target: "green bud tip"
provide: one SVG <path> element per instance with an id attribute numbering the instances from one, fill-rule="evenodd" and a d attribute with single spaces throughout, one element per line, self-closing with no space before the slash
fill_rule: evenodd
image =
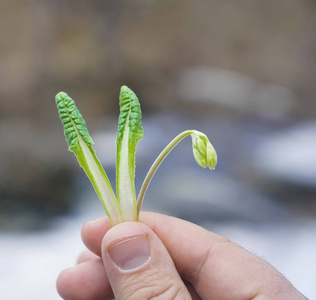
<path id="1" fill-rule="evenodd" d="M 201 132 L 194 130 L 192 134 L 191 135 L 192 138 L 193 154 L 196 161 L 200 166 L 204 168 L 208 167 L 209 169 L 214 170 L 216 166 L 217 162 L 217 154 L 213 146 L 210 142 L 206 135 Z"/>

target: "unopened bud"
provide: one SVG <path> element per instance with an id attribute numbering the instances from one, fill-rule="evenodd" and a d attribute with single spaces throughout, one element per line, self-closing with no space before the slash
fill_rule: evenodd
<path id="1" fill-rule="evenodd" d="M 204 168 L 208 167 L 210 169 L 214 170 L 217 163 L 217 154 L 213 146 L 208 139 L 206 135 L 201 132 L 194 130 L 192 134 L 191 133 L 193 149 L 193 154 L 196 161 L 200 166 Z"/>

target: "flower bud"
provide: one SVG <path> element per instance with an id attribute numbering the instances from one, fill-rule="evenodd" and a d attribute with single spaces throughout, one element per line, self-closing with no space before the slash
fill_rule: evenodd
<path id="1" fill-rule="evenodd" d="M 210 169 L 214 170 L 217 162 L 217 154 L 214 148 L 208 139 L 206 135 L 201 132 L 194 130 L 192 134 L 191 133 L 193 149 L 193 154 L 196 161 L 200 166 L 204 168 L 208 167 Z"/>

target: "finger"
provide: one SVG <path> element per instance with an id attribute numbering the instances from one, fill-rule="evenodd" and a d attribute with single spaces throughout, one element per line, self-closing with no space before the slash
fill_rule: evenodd
<path id="1" fill-rule="evenodd" d="M 81 237 L 83 242 L 90 251 L 100 257 L 101 257 L 101 243 L 103 238 L 105 234 L 111 227 L 108 217 L 104 217 L 91 221 L 87 222 L 82 226 L 81 231 Z"/>
<path id="2" fill-rule="evenodd" d="M 208 299 L 214 297 L 217 299 L 219 296 L 233 299 L 232 296 L 238 299 L 251 299 L 263 293 L 273 293 L 276 289 L 280 293 L 291 293 L 295 295 L 296 299 L 302 297 L 284 277 L 267 263 L 226 238 L 206 230 L 201 227 L 179 219 L 155 213 L 143 212 L 140 216 L 140 221 L 150 227 L 157 235 L 166 247 L 172 258 L 181 277 L 192 283 L 195 289 L 202 298 Z M 109 224 L 107 218 L 103 218 L 95 221 L 91 224 L 87 223 L 83 228 L 82 233 L 82 237 L 87 247 L 96 254 L 100 253 L 100 248 L 102 240 L 99 238 L 109 230 Z M 97 234 L 93 234 L 93 230 L 96 230 Z"/>
<path id="3" fill-rule="evenodd" d="M 202 300 L 202 299 L 195 290 L 194 286 L 192 285 L 193 284 L 185 280 L 183 280 L 185 285 L 189 292 L 192 298 L 192 300 Z"/>
<path id="4" fill-rule="evenodd" d="M 170 256 L 164 245 L 154 232 L 147 226 L 138 222 L 126 222 L 115 226 L 108 231 L 105 235 L 102 242 L 102 257 L 106 272 L 116 299 L 120 300 L 153 299 L 178 299 L 180 300 L 191 299 L 190 295 L 178 273 Z"/>
<path id="5" fill-rule="evenodd" d="M 206 233 L 211 237 L 213 242 L 222 241 L 227 241 L 228 239 L 206 230 L 201 227 L 189 222 L 176 218 L 152 212 L 141 212 L 139 220 L 150 227 L 163 241 L 168 243 L 172 249 L 177 242 L 172 243 L 177 235 L 180 234 L 179 239 L 183 239 L 188 240 L 188 236 L 192 242 L 189 244 L 193 244 L 193 239 L 200 241 L 199 240 L 201 232 L 205 236 Z M 93 221 L 86 222 L 81 229 L 81 236 L 84 243 L 89 250 L 99 256 L 101 256 L 101 243 L 105 233 L 111 228 L 107 216 Z M 190 235 L 184 234 L 189 229 Z M 172 235 L 172 240 L 170 237 Z"/>
<path id="6" fill-rule="evenodd" d="M 79 257 L 77 261 L 78 264 L 82 263 L 83 262 L 84 262 L 98 258 L 100 258 L 100 257 L 90 251 L 86 251 L 82 253 Z"/>
<path id="7" fill-rule="evenodd" d="M 101 258 L 98 258 L 83 262 L 73 267 L 63 270 L 60 274 L 57 280 L 57 288 L 58 292 L 63 299 L 70 300 L 82 300 L 105 299 L 113 299 L 113 293 L 106 274 L 105 272 L 103 263 Z"/>

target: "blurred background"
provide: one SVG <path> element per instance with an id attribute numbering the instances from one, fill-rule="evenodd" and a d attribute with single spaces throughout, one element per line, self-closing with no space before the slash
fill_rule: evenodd
<path id="1" fill-rule="evenodd" d="M 181 143 L 168 157 L 159 169 L 148 190 L 143 208 L 176 216 L 196 223 L 229 238 L 266 259 L 277 268 L 301 291 L 311 299 L 316 299 L 315 277 L 316 273 L 316 99 L 316 2 L 312 0 L 195 1 L 191 0 L 98 0 L 94 1 L 54 0 L 4 1 L 0 3 L 0 268 L 0 298 L 8 300 L 44 299 L 53 300 L 60 299 L 55 290 L 55 280 L 62 269 L 73 265 L 84 247 L 80 239 L 80 228 L 84 222 L 104 215 L 103 209 L 83 171 L 79 167 L 73 154 L 68 152 L 54 100 L 55 95 L 62 90 L 74 98 L 88 125 L 99 157 L 114 186 L 115 172 L 115 142 L 118 112 L 118 98 L 120 85 L 127 85 L 135 91 L 141 102 L 143 113 L 144 139 L 139 143 L 137 151 L 136 186 L 138 190 L 152 162 L 168 142 L 184 129 L 197 129 L 207 134 L 216 149 L 219 157 L 216 171 L 202 170 L 193 159 L 190 138 Z"/>

